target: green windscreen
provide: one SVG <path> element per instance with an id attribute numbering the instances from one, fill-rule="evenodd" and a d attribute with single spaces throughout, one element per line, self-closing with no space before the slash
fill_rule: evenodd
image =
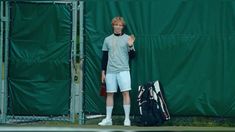
<path id="1" fill-rule="evenodd" d="M 234 59 L 235 55 L 235 2 L 230 0 L 133 0 L 125 0 L 116 1 L 100 0 L 98 1 L 86 1 L 85 6 L 85 67 L 84 74 L 85 102 L 85 111 L 92 113 L 105 113 L 105 98 L 99 95 L 100 91 L 101 65 L 102 47 L 104 38 L 112 34 L 112 30 L 111 21 L 114 16 L 123 16 L 127 25 L 124 32 L 128 34 L 134 34 L 136 37 L 135 47 L 137 52 L 136 58 L 130 62 L 132 83 L 131 100 L 131 108 L 132 114 L 138 114 L 137 93 L 138 85 L 151 81 L 159 80 L 162 86 L 168 107 L 171 115 L 180 116 L 185 115 L 195 116 L 193 115 L 235 117 L 235 80 L 235 63 Z M 123 114 L 122 100 L 122 96 L 119 92 L 115 97 L 114 114 Z"/>
<path id="2" fill-rule="evenodd" d="M 9 59 L 8 92 L 9 96 L 8 101 L 8 115 L 63 115 L 69 113 L 70 103 L 71 73 L 70 61 L 71 59 L 71 40 L 72 16 L 70 4 L 42 4 L 18 2 L 11 2 L 11 17 L 9 45 Z"/>

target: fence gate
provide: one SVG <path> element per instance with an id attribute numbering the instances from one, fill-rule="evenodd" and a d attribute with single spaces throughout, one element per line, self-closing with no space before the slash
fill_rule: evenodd
<path id="1" fill-rule="evenodd" d="M 0 44 L 1 54 L 4 48 L 4 84 L 3 88 L 1 80 L 1 95 L 0 99 L 1 105 L 1 121 L 3 122 L 29 120 L 57 120 L 74 122 L 75 118 L 75 90 L 75 84 L 74 80 L 75 72 L 74 64 L 76 61 L 76 52 L 77 18 L 78 2 L 75 0 L 68 0 L 64 1 L 1 1 L 1 30 L 0 34 L 1 38 Z M 1 61 L 0 73 L 2 73 L 2 53 L 0 59 Z M 82 112 L 82 107 L 80 108 L 79 112 Z"/>

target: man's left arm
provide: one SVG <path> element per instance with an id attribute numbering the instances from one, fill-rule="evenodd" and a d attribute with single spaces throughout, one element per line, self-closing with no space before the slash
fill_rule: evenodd
<path id="1" fill-rule="evenodd" d="M 128 45 L 129 49 L 128 47 L 128 52 L 130 59 L 134 58 L 136 54 L 136 52 L 134 46 L 135 39 L 134 35 L 130 35 L 128 39 Z"/>

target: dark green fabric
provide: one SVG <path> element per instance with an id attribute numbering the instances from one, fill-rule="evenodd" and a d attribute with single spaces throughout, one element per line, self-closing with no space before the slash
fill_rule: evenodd
<path id="1" fill-rule="evenodd" d="M 171 114 L 177 116 L 188 115 L 192 116 L 197 115 L 235 117 L 235 80 L 235 63 L 234 59 L 235 55 L 234 51 L 235 47 L 235 5 L 234 1 L 226 0 L 141 0 L 115 1 L 103 1 L 87 1 L 85 8 L 85 31 L 86 35 L 85 50 L 85 78 L 84 82 L 85 92 L 85 110 L 88 112 L 105 113 L 105 99 L 99 96 L 101 69 L 101 50 L 104 38 L 112 33 L 111 21 L 114 16 L 123 16 L 126 21 L 127 25 L 125 32 L 129 34 L 131 33 L 135 34 L 136 38 L 135 46 L 137 51 L 137 56 L 131 63 L 131 69 L 132 85 L 131 98 L 132 102 L 131 107 L 132 114 L 137 114 L 138 106 L 136 101 L 137 95 L 137 86 L 148 81 L 160 80 L 164 91 L 165 98 Z M 114 114 L 123 114 L 121 94 L 119 93 L 115 99 L 116 101 Z"/>
<path id="2" fill-rule="evenodd" d="M 61 115 L 69 113 L 70 103 L 71 71 L 70 63 L 71 39 L 71 28 L 72 14 L 70 5 L 60 4 L 40 4 L 20 3 L 11 3 L 11 26 L 9 50 L 9 92 L 9 105 L 8 114 L 19 115 Z"/>

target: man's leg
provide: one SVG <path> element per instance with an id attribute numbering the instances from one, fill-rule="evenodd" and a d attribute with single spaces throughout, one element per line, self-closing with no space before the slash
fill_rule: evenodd
<path id="1" fill-rule="evenodd" d="M 99 123 L 98 124 L 98 125 L 103 126 L 107 126 L 112 125 L 112 117 L 113 103 L 113 97 L 114 93 L 107 93 L 106 102 L 106 118 L 104 119 Z"/>
<path id="2" fill-rule="evenodd" d="M 104 126 L 108 125 L 112 125 L 112 112 L 114 103 L 112 102 L 114 102 L 113 99 L 114 94 L 117 90 L 117 83 L 116 74 L 107 74 L 106 77 L 106 89 L 107 87 L 106 92 L 107 92 L 106 103 L 106 118 L 101 121 L 98 125 Z"/>
<path id="3" fill-rule="evenodd" d="M 119 73 L 117 78 L 119 87 L 120 87 L 121 92 L 122 90 L 123 98 L 123 106 L 125 114 L 124 126 L 129 126 L 131 125 L 129 116 L 130 114 L 130 97 L 129 92 L 131 89 L 131 85 L 130 72 L 128 71 L 124 71 Z"/>
<path id="4" fill-rule="evenodd" d="M 123 96 L 123 106 L 125 114 L 125 120 L 130 120 L 129 116 L 130 114 L 130 100 L 129 91 L 124 91 L 126 92 L 122 92 Z"/>
<path id="5" fill-rule="evenodd" d="M 112 118 L 110 117 L 112 117 L 113 103 L 113 97 L 114 93 L 107 93 L 106 104 L 106 119 L 111 120 Z"/>

